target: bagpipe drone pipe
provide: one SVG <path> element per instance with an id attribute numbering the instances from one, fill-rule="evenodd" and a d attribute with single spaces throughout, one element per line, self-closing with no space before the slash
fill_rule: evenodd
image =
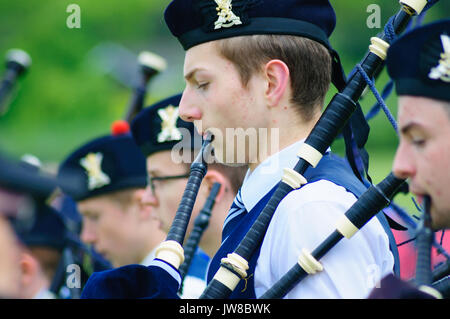
<path id="1" fill-rule="evenodd" d="M 18 49 L 12 49 L 7 52 L 6 57 L 6 69 L 3 77 L 0 83 L 0 116 L 4 114 L 8 109 L 12 92 L 15 85 L 16 85 L 18 78 L 24 75 L 31 65 L 32 60 L 29 55 L 25 51 Z"/>
<path id="2" fill-rule="evenodd" d="M 213 185 L 209 195 L 208 196 L 203 207 L 196 218 L 194 222 L 194 226 L 189 237 L 184 246 L 184 251 L 185 257 L 184 261 L 179 268 L 180 275 L 182 280 L 180 288 L 180 293 L 182 293 L 184 281 L 186 274 L 187 274 L 196 251 L 198 249 L 201 238 L 204 232 L 208 226 L 211 215 L 211 212 L 213 208 L 215 203 L 215 199 L 220 189 L 221 184 L 216 182 Z"/>
<path id="3" fill-rule="evenodd" d="M 147 88 L 151 80 L 157 75 L 165 70 L 167 65 L 166 61 L 161 57 L 151 52 L 144 51 L 139 54 L 138 58 L 139 70 L 139 77 L 138 82 L 133 92 L 132 98 L 129 104 L 124 120 L 130 123 L 135 116 L 143 109 L 148 89 Z"/>

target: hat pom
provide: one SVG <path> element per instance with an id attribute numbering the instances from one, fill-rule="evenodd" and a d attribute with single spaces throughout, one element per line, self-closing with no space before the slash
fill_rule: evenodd
<path id="1" fill-rule="evenodd" d="M 113 136 L 116 136 L 126 134 L 130 132 L 130 127 L 128 122 L 124 120 L 118 120 L 114 122 L 113 123 L 111 127 L 111 132 Z"/>

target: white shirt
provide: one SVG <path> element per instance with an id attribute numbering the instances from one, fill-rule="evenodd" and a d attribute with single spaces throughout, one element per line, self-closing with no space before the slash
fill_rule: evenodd
<path id="1" fill-rule="evenodd" d="M 42 288 L 32 299 L 57 299 L 56 295 L 46 288 Z"/>
<path id="2" fill-rule="evenodd" d="M 150 265 L 152 261 L 155 257 L 156 248 L 153 249 L 153 250 L 149 252 L 145 258 L 141 261 L 140 265 L 148 266 Z"/>
<path id="3" fill-rule="evenodd" d="M 259 297 L 278 281 L 297 262 L 302 248 L 306 248 L 311 252 L 335 230 L 335 224 L 338 217 L 345 213 L 356 200 L 355 196 L 344 188 L 326 180 L 319 180 L 289 193 L 280 203 L 272 219 L 263 241 L 255 272 L 255 295 Z M 394 260 L 389 248 L 388 237 L 377 218 L 374 218 L 349 240 L 344 238 L 328 253 L 320 261 L 325 270 L 314 275 L 310 275 L 298 284 L 285 298 L 365 298 L 381 278 L 392 272 Z M 300 141 L 269 157 L 252 172 L 248 171 L 241 189 L 242 200 L 247 211 L 251 210 L 267 192 L 268 192 L 280 181 L 283 167 L 293 168 L 298 160 L 296 155 L 302 142 Z"/>

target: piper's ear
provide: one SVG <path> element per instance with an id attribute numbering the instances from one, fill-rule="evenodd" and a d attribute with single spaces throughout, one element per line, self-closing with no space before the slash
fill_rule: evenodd
<path id="1" fill-rule="evenodd" d="M 210 168 L 206 174 L 204 178 L 204 182 L 207 187 L 208 196 L 212 188 L 214 183 L 216 183 L 216 182 L 221 184 L 221 186 L 215 200 L 216 202 L 220 202 L 224 197 L 226 193 L 230 191 L 231 187 L 229 180 L 220 172 L 211 168 Z"/>
<path id="2" fill-rule="evenodd" d="M 20 267 L 22 275 L 21 279 L 22 281 L 22 285 L 26 286 L 30 284 L 33 280 L 38 270 L 38 263 L 36 259 L 29 253 L 23 252 L 21 258 L 20 263 Z"/>
<path id="3" fill-rule="evenodd" d="M 269 61 L 265 66 L 264 73 L 267 83 L 265 94 L 265 97 L 269 106 L 274 107 L 278 106 L 280 102 L 285 95 L 287 89 L 288 89 L 290 81 L 290 72 L 288 67 L 283 61 L 276 59 Z"/>

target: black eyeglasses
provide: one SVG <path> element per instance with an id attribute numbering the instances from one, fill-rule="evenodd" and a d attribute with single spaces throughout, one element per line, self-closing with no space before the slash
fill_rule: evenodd
<path id="1" fill-rule="evenodd" d="M 155 189 L 156 189 L 154 181 L 170 180 L 175 179 L 188 178 L 189 176 L 189 174 L 183 174 L 185 175 L 180 175 L 166 176 L 156 177 L 148 176 L 147 178 L 147 182 L 151 189 L 154 194 L 155 194 Z"/>

